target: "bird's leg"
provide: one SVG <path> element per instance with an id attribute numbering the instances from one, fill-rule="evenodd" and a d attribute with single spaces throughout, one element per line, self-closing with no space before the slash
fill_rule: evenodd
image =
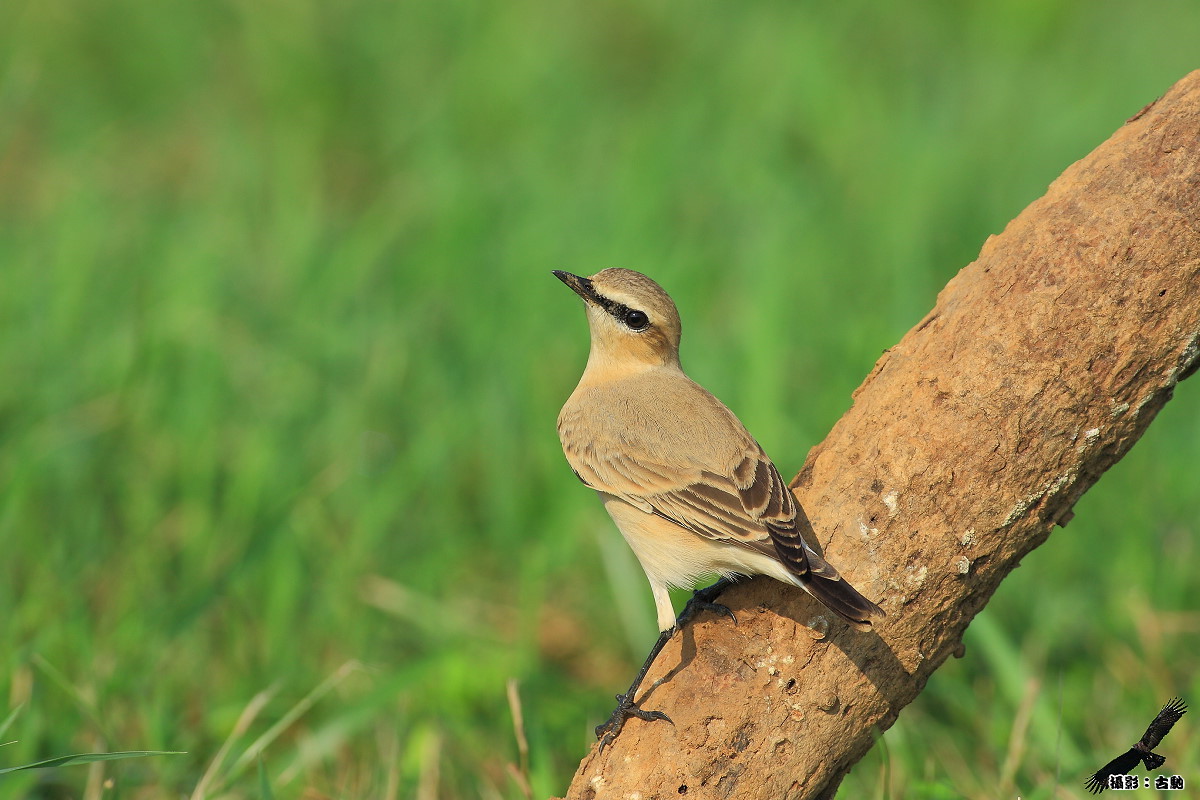
<path id="1" fill-rule="evenodd" d="M 665 720 L 674 724 L 666 714 L 660 711 L 646 711 L 634 705 L 634 696 L 650 667 L 671 636 L 698 613 L 705 610 L 729 616 L 737 624 L 736 618 L 730 608 L 712 601 L 735 582 L 723 577 L 712 585 L 695 591 L 676 621 L 675 625 L 661 633 L 626 693 L 615 696 L 619 704 L 606 722 L 595 729 L 596 736 L 600 739 L 599 751 L 614 741 L 628 717 L 636 717 L 643 720 Z"/>
<path id="2" fill-rule="evenodd" d="M 596 735 L 600 740 L 599 751 L 601 751 L 616 738 L 628 718 L 632 716 L 647 721 L 662 719 L 673 723 L 667 715 L 660 711 L 644 711 L 633 704 L 635 694 L 654 660 L 678 627 L 678 625 L 662 632 L 626 693 L 616 695 L 618 704 L 607 722 L 595 728 Z"/>

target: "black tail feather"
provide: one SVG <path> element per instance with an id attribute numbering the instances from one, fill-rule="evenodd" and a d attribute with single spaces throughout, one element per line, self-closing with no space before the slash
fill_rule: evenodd
<path id="1" fill-rule="evenodd" d="M 871 630 L 873 619 L 885 617 L 885 612 L 876 604 L 866 598 L 845 580 L 839 576 L 832 578 L 811 571 L 806 577 L 800 579 L 801 586 L 825 606 L 860 630 Z"/>

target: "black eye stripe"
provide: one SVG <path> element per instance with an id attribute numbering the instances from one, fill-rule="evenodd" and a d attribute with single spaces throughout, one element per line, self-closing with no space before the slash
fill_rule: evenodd
<path id="1" fill-rule="evenodd" d="M 627 307 L 604 296 L 595 291 L 594 286 L 591 281 L 584 278 L 581 282 L 589 298 L 611 315 L 615 316 L 619 318 L 628 310 Z"/>
<path id="2" fill-rule="evenodd" d="M 640 330 L 649 325 L 648 316 L 636 309 L 632 309 L 626 305 L 602 296 L 596 293 L 595 298 L 598 304 L 615 319 L 623 324 L 628 325 L 627 317 L 630 313 L 635 311 L 641 314 L 647 318 L 647 322 L 644 326 L 640 326 Z"/>
<path id="3" fill-rule="evenodd" d="M 602 308 L 615 319 L 619 322 L 636 331 L 643 331 L 650 326 L 648 315 L 637 309 L 632 309 L 626 305 L 604 296 L 595 291 L 593 284 L 585 279 L 584 286 L 590 300 Z M 626 317 L 632 312 L 636 312 L 645 317 L 645 324 L 634 326 L 629 324 Z"/>
<path id="4" fill-rule="evenodd" d="M 649 318 L 645 313 L 637 309 L 632 309 L 624 304 L 603 298 L 606 302 L 603 306 L 608 313 L 620 323 L 637 332 L 643 331 L 649 327 Z M 639 315 L 641 319 L 630 319 L 631 315 Z"/>

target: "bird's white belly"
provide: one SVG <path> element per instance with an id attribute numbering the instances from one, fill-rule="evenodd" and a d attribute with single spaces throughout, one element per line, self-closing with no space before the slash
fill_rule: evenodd
<path id="1" fill-rule="evenodd" d="M 615 496 L 602 492 L 598 492 L 609 514 L 636 555 L 652 585 L 692 588 L 702 577 L 716 573 L 723 576 L 764 574 L 789 583 L 797 582 L 778 560 L 743 546 L 695 534 L 661 517 L 646 512 Z"/>

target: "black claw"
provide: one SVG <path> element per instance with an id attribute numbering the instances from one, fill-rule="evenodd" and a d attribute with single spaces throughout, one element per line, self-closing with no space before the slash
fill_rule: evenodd
<path id="1" fill-rule="evenodd" d="M 725 605 L 714 602 L 715 598 L 733 583 L 730 579 L 720 579 L 712 585 L 695 591 L 678 618 L 676 628 L 680 627 L 701 611 L 710 611 L 716 614 L 729 617 L 736 626 L 737 619 L 733 612 Z"/>
<path id="2" fill-rule="evenodd" d="M 661 711 L 648 711 L 635 707 L 630 707 L 630 715 L 645 721 L 663 720 L 673 725 L 673 721 L 668 715 Z"/>
<path id="3" fill-rule="evenodd" d="M 719 615 L 727 616 L 737 625 L 737 618 L 729 608 L 713 601 L 734 582 L 723 578 L 712 585 L 694 592 L 673 628 L 662 632 L 627 692 L 615 696 L 618 704 L 608 720 L 594 729 L 599 742 L 598 753 L 615 740 L 627 720 L 632 716 L 645 721 L 663 720 L 675 724 L 666 714 L 660 711 L 646 711 L 634 705 L 633 699 L 640 684 L 654 660 L 674 631 L 679 630 L 683 624 L 701 611 L 711 611 Z"/>
<path id="4" fill-rule="evenodd" d="M 699 600 L 693 597 L 687 604 L 677 620 L 677 627 L 681 626 L 689 621 L 702 611 L 710 611 L 720 616 L 726 616 L 730 618 L 736 626 L 737 618 L 729 608 L 722 604 Z"/>
<path id="5" fill-rule="evenodd" d="M 631 716 L 646 721 L 664 720 L 674 725 L 673 721 L 662 711 L 646 711 L 636 706 L 628 699 L 629 695 L 616 695 L 618 705 L 606 722 L 596 727 L 595 733 L 600 742 L 598 751 L 602 752 L 605 747 L 613 742 L 622 729 L 625 723 Z"/>

